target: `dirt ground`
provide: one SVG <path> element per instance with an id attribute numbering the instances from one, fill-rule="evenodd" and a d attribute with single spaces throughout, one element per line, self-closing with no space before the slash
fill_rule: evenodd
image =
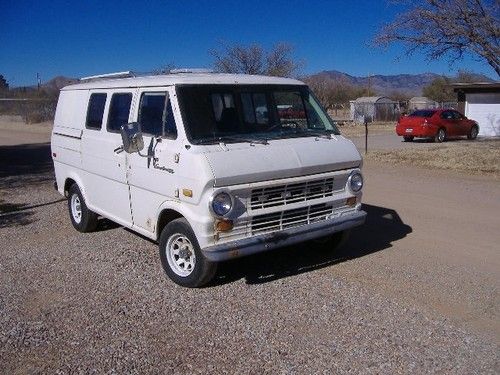
<path id="1" fill-rule="evenodd" d="M 70 225 L 65 203 L 50 187 L 49 125 L 22 125 L 0 122 L 0 223 L 0 270 L 0 315 L 0 328 L 9 328 L 12 335 L 0 341 L 0 370 L 24 373 L 38 369 L 54 371 L 61 368 L 61 357 L 66 361 L 62 373 L 83 372 L 86 354 L 94 369 L 112 373 L 123 358 L 114 358 L 115 367 L 100 367 L 92 358 L 100 358 L 113 340 L 126 339 L 125 332 L 135 332 L 139 340 L 144 332 L 162 332 L 159 346 L 169 347 L 176 342 L 175 351 L 198 362 L 202 372 L 237 372 L 243 369 L 240 358 L 254 364 L 254 370 L 261 373 L 307 373 L 302 366 L 309 366 L 309 373 L 324 370 L 383 373 L 437 372 L 442 373 L 498 373 L 500 352 L 500 186 L 495 179 L 452 172 L 393 166 L 366 160 L 364 165 L 365 185 L 363 200 L 368 216 L 366 225 L 355 230 L 348 243 L 335 259 L 307 258 L 300 247 L 233 261 L 224 265 L 215 285 L 200 291 L 183 291 L 163 277 L 158 269 L 154 245 L 116 226 L 111 226 L 93 236 L 76 233 Z M 10 344 L 10 337 L 24 327 L 23 319 L 39 323 L 38 334 L 52 324 L 54 317 L 49 315 L 51 300 L 72 307 L 65 314 L 72 318 L 71 341 L 59 341 L 53 336 L 49 359 L 43 360 L 44 343 L 27 348 Z M 142 324 L 153 324 L 136 333 L 137 322 L 125 331 L 116 328 L 106 330 L 106 324 L 115 321 L 104 309 L 111 297 L 100 304 L 100 296 L 113 288 L 120 305 L 141 319 Z M 76 340 L 79 311 L 102 321 L 101 332 L 98 339 L 83 336 Z M 228 324 L 224 330 L 191 315 L 196 311 L 208 316 L 215 312 Z M 124 295 L 115 285 L 119 279 L 135 276 L 132 294 Z M 213 350 L 201 349 L 200 340 L 205 343 L 218 336 L 225 337 L 225 343 L 215 342 Z M 182 345 L 193 346 L 214 357 L 197 358 L 196 352 L 182 350 Z M 172 333 L 183 326 L 185 337 L 194 341 L 182 344 Z M 172 373 L 189 373 L 191 369 L 179 359 Z M 29 277 L 45 267 L 52 273 L 37 280 Z M 153 302 L 171 310 L 170 319 L 155 309 Z M 48 231 L 43 221 L 29 218 L 52 218 L 55 226 Z M 96 352 L 81 348 L 86 339 L 102 351 Z M 129 250 L 112 250 L 114 241 L 122 241 Z M 231 351 L 231 345 L 238 346 L 232 356 L 217 357 L 221 351 Z M 159 325 L 165 318 L 174 331 L 163 330 Z M 140 367 L 120 369 L 127 372 L 150 372 Z M 136 311 L 134 303 L 148 307 L 150 313 Z M 380 138 L 377 142 L 386 147 L 395 139 Z M 255 342 L 239 342 L 234 335 L 242 335 Z M 349 347 L 352 358 L 333 342 Z M 138 354 L 128 351 L 129 362 L 138 358 L 140 349 Z M 136 251 L 136 245 L 148 248 L 147 254 Z M 181 306 L 186 307 L 189 315 L 176 313 Z M 250 326 L 244 328 L 237 325 L 248 318 Z M 295 338 L 294 344 L 282 338 L 285 334 Z M 129 265 L 131 251 L 138 265 Z M 297 360 L 310 350 L 316 355 Z M 149 291 L 142 296 L 135 290 L 139 287 Z M 28 263 L 16 262 L 28 253 Z M 41 268 L 30 262 L 40 257 Z M 391 363 L 391 356 L 397 357 L 402 364 Z M 23 316 L 22 309 L 29 309 L 29 319 Z M 332 312 L 331 303 L 343 305 Z M 44 177 L 30 185 L 40 172 Z M 195 336 L 192 330 L 195 322 L 199 330 Z M 12 217 L 24 225 L 9 223 Z M 80 276 L 82 266 L 89 276 Z M 171 306 L 164 298 L 171 294 Z M 41 291 L 36 284 L 48 286 Z"/>

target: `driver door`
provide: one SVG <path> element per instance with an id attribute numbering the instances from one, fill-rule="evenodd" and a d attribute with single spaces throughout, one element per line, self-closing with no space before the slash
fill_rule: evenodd
<path id="1" fill-rule="evenodd" d="M 142 157 L 138 152 L 127 154 L 128 164 L 128 171 L 127 175 L 130 191 L 130 201 L 133 224 L 137 229 L 151 233 L 155 233 L 157 210 L 166 199 L 176 199 L 176 173 L 178 168 L 179 152 L 177 138 L 177 130 L 172 99 L 175 94 L 174 89 L 166 87 L 160 88 L 142 88 L 138 93 L 137 105 L 132 118 L 140 124 L 144 142 L 144 148 L 141 152 Z M 151 155 L 145 158 L 144 155 Z"/>

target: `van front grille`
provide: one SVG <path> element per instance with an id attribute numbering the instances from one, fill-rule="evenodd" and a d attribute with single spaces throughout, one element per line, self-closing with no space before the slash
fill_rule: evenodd
<path id="1" fill-rule="evenodd" d="M 307 181 L 300 183 L 295 183 L 255 189 L 251 191 L 250 208 L 253 210 L 261 209 L 289 204 L 332 196 L 336 192 L 343 190 L 348 176 L 337 176 L 334 178 L 332 177 Z"/>
<path id="2" fill-rule="evenodd" d="M 259 215 L 252 218 L 251 223 L 251 230 L 252 234 L 256 234 L 266 232 L 283 230 L 289 228 L 312 223 L 319 221 L 326 220 L 329 215 L 333 213 L 333 206 L 325 204 L 316 205 L 278 212 L 269 214 Z"/>

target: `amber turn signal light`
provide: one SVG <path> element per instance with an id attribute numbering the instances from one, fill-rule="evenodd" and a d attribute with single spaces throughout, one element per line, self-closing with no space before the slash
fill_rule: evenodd
<path id="1" fill-rule="evenodd" d="M 233 229 L 233 221 L 229 220 L 216 220 L 215 225 L 216 231 L 220 232 L 224 232 L 229 231 Z"/>

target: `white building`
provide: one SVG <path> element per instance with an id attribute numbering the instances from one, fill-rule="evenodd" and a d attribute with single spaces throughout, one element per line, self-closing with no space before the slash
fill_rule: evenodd
<path id="1" fill-rule="evenodd" d="M 465 116 L 478 122 L 480 127 L 479 136 L 500 136 L 500 82 L 492 83 L 458 83 L 453 85 L 454 89 L 458 97 L 458 110 L 462 112 Z"/>

